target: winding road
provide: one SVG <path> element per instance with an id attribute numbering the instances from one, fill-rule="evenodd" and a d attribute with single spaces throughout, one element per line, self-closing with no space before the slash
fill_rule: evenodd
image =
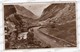
<path id="1" fill-rule="evenodd" d="M 53 38 L 49 38 L 51 37 L 47 36 L 44 34 L 38 31 L 40 30 L 37 30 L 41 27 L 35 27 L 34 30 L 34 36 L 37 40 L 41 41 L 44 45 L 50 45 L 52 47 L 61 47 L 63 46 L 56 42 L 57 41 Z"/>

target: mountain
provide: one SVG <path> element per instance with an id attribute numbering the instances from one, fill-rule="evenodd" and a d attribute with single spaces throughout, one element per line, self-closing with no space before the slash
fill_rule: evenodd
<path id="1" fill-rule="evenodd" d="M 61 24 L 66 23 L 71 21 L 75 21 L 76 17 L 75 12 L 75 4 L 73 3 L 58 3 L 60 4 L 55 3 L 57 4 L 52 4 L 43 10 L 43 12 L 40 18 L 39 17 L 39 21 L 44 21 L 49 22 L 50 21 L 54 22 L 54 21 L 59 24 Z"/>
<path id="2" fill-rule="evenodd" d="M 48 6 L 48 7 L 44 9 L 42 14 L 40 20 L 44 20 L 48 18 L 50 18 L 56 15 L 59 11 L 65 7 L 65 4 L 61 5 L 63 4 L 52 4 Z"/>
<path id="3" fill-rule="evenodd" d="M 42 21 L 40 23 L 45 26 L 42 28 L 41 29 L 42 32 L 45 32 L 45 35 L 47 33 L 49 35 L 57 37 L 66 41 L 75 45 L 76 47 L 76 16 L 75 3 L 59 3 L 61 4 L 57 3 L 59 4 L 52 4 L 43 10 L 43 12 L 41 16 L 41 18 L 39 18 L 39 21 Z M 62 42 L 61 41 L 61 43 L 62 43 Z"/>
<path id="4" fill-rule="evenodd" d="M 35 15 L 30 11 L 24 7 L 23 6 L 15 5 L 14 5 L 17 11 L 17 14 L 19 14 L 28 18 L 36 19 L 38 17 Z"/>
<path id="5" fill-rule="evenodd" d="M 24 31 L 27 31 L 28 28 L 34 26 L 38 25 L 37 24 L 36 20 L 37 21 L 36 17 L 37 19 L 37 16 L 35 15 L 30 11 L 22 6 L 16 5 L 5 5 L 4 8 L 4 15 L 5 19 L 4 17 L 5 21 L 6 19 L 11 21 L 15 24 L 20 26 L 21 24 L 22 26 Z M 24 30 L 25 29 L 27 30 Z"/>

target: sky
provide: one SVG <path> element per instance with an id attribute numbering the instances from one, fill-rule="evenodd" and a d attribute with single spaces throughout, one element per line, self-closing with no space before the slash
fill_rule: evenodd
<path id="1" fill-rule="evenodd" d="M 28 3 L 26 4 L 21 4 L 21 6 L 23 6 L 27 9 L 31 11 L 31 12 L 39 17 L 40 17 L 44 9 L 44 8 L 48 7 L 51 3 Z"/>

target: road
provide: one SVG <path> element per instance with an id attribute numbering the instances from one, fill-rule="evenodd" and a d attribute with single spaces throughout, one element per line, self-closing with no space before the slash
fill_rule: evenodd
<path id="1" fill-rule="evenodd" d="M 63 46 L 59 44 L 59 42 L 58 44 L 54 38 L 50 38 L 50 37 L 45 35 L 42 33 L 40 33 L 39 29 L 38 31 L 39 27 L 35 27 L 34 30 L 34 37 L 40 41 L 44 43 L 44 45 L 47 44 L 45 45 L 50 45 L 52 47 L 61 47 Z"/>

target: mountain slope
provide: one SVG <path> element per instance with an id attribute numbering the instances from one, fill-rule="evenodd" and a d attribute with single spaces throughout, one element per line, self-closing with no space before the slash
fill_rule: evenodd
<path id="1" fill-rule="evenodd" d="M 41 16 L 42 17 L 38 19 L 41 21 L 46 21 L 47 22 L 52 21 L 53 22 L 54 21 L 59 24 L 61 23 L 65 23 L 70 21 L 73 20 L 75 21 L 76 18 L 74 17 L 76 17 L 75 12 L 75 4 L 73 3 L 66 3 L 68 4 L 64 3 L 66 4 L 63 3 L 61 4 L 52 4 L 46 8 L 44 10 Z"/>
<path id="2" fill-rule="evenodd" d="M 75 8 L 75 4 L 73 3 L 64 3 L 66 4 L 61 3 L 63 4 L 58 4 L 54 5 L 56 4 L 51 4 L 51 5 L 44 9 L 43 13 L 40 19 L 39 19 L 41 22 L 45 27 L 41 28 L 41 31 L 44 32 L 46 33 L 44 34 L 48 33 L 46 34 L 51 35 L 59 38 L 69 42 L 75 44 L 76 47 L 76 14 L 75 10 L 76 12 Z M 61 41 L 61 43 L 62 43 L 62 42 Z"/>
<path id="3" fill-rule="evenodd" d="M 44 20 L 48 18 L 50 18 L 56 15 L 58 12 L 59 11 L 65 7 L 65 3 L 62 7 L 62 4 L 52 4 L 50 5 L 46 8 L 44 9 L 42 14 L 40 20 Z"/>
<path id="4" fill-rule="evenodd" d="M 29 18 L 36 19 L 38 17 L 35 15 L 30 11 L 22 6 L 16 5 L 14 5 L 17 11 L 17 13 L 21 15 Z"/>
<path id="5" fill-rule="evenodd" d="M 4 18 L 8 17 L 10 14 L 16 13 L 15 7 L 12 5 L 4 5 Z"/>

